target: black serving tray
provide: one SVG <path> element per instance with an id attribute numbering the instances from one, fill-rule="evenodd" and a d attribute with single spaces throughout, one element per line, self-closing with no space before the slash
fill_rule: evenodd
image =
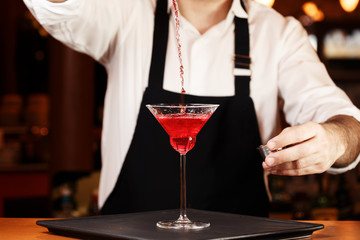
<path id="1" fill-rule="evenodd" d="M 45 220 L 37 221 L 38 225 L 46 227 L 51 232 L 55 234 L 83 239 L 155 239 L 159 240 L 164 239 L 183 240 L 190 239 L 192 240 L 199 239 L 292 239 L 305 238 L 311 236 L 314 231 L 324 228 L 323 224 L 317 224 L 257 217 L 225 213 L 188 209 L 187 214 L 191 220 L 200 220 L 210 222 L 211 226 L 208 228 L 200 230 L 170 230 L 157 228 L 156 223 L 160 220 L 168 220 L 177 219 L 179 214 L 178 210 L 170 210 L 123 214 L 76 218 L 53 220 Z"/>

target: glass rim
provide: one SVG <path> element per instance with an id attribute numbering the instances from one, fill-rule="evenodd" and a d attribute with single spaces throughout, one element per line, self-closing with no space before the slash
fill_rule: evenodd
<path id="1" fill-rule="evenodd" d="M 158 104 L 146 104 L 147 107 L 159 107 L 176 108 L 191 108 L 208 107 L 217 107 L 220 105 L 218 104 L 195 103 L 187 103 L 183 104 L 179 103 L 172 104 L 166 103 L 160 103 Z"/>

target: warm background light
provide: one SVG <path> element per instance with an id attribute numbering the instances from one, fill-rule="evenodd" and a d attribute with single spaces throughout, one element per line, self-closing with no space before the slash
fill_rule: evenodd
<path id="1" fill-rule="evenodd" d="M 303 8 L 304 13 L 313 19 L 313 21 L 322 21 L 324 18 L 324 14 L 318 7 L 315 3 L 311 2 L 307 2 L 302 5 L 302 10 Z"/>
<path id="2" fill-rule="evenodd" d="M 270 7 L 272 7 L 275 1 L 276 0 L 255 0 L 255 1 Z"/>
<path id="3" fill-rule="evenodd" d="M 351 12 L 355 10 L 359 2 L 359 0 L 340 0 L 341 7 L 342 7 L 344 11 L 349 12 Z"/>

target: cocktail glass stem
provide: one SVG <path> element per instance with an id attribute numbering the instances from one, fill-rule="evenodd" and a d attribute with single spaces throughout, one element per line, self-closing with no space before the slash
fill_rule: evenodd
<path id="1" fill-rule="evenodd" d="M 191 223 L 186 214 L 186 154 L 180 154 L 180 215 L 177 221 L 177 222 L 182 223 Z"/>

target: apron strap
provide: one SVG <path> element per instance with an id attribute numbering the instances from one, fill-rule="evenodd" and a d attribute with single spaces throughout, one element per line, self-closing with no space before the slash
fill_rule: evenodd
<path id="1" fill-rule="evenodd" d="M 154 27 L 153 42 L 152 56 L 149 77 L 149 87 L 160 89 L 164 86 L 162 86 L 164 74 L 165 61 L 166 57 L 167 46 L 169 26 L 169 16 L 167 6 L 167 0 L 157 0 L 155 15 Z"/>
<path id="2" fill-rule="evenodd" d="M 245 96 L 249 96 L 250 92 L 250 88 L 249 84 L 251 79 L 250 76 L 251 75 L 250 68 L 251 61 L 250 56 L 249 37 L 250 39 L 249 33 L 248 20 L 244 18 L 239 18 L 235 16 L 234 18 L 235 30 L 235 51 L 233 60 L 234 60 L 235 89 L 235 96 L 241 95 Z"/>

